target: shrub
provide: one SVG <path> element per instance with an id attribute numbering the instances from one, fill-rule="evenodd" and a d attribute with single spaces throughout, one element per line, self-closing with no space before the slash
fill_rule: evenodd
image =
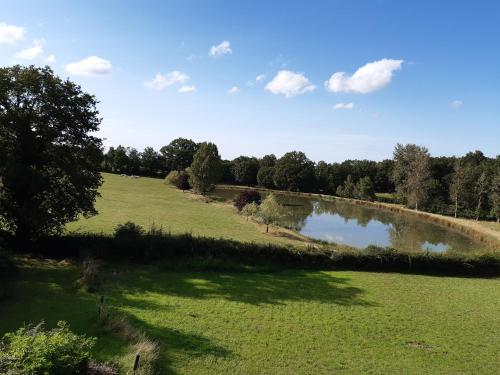
<path id="1" fill-rule="evenodd" d="M 256 216 L 258 213 L 259 207 L 256 202 L 251 202 L 253 203 L 246 204 L 241 211 L 241 213 L 242 215 L 247 217 L 247 221 L 248 219 L 248 217 Z"/>
<path id="2" fill-rule="evenodd" d="M 144 230 L 141 226 L 130 221 L 127 222 L 123 224 L 119 224 L 116 228 L 114 234 L 115 238 L 120 239 L 134 239 L 139 237 L 143 235 L 144 234 Z"/>
<path id="3" fill-rule="evenodd" d="M 243 207 L 250 203 L 255 203 L 260 206 L 261 200 L 261 196 L 259 192 L 251 190 L 246 190 L 241 192 L 240 192 L 234 201 L 234 206 L 237 207 L 238 211 L 242 211 Z"/>
<path id="4" fill-rule="evenodd" d="M 179 175 L 178 180 L 176 184 L 176 187 L 181 190 L 189 190 L 191 187 L 189 183 L 189 176 L 187 173 L 183 172 L 182 171 Z"/>
<path id="5" fill-rule="evenodd" d="M 176 170 L 172 170 L 165 178 L 164 182 L 168 185 L 177 186 L 178 182 L 179 182 L 180 172 Z"/>
<path id="6" fill-rule="evenodd" d="M 15 332 L 5 334 L 0 344 L 0 373 L 25 374 L 86 374 L 90 358 L 90 352 L 96 339 L 76 334 L 70 331 L 67 323 L 61 321 L 57 324 L 57 328 L 50 330 L 45 330 L 42 323 L 35 326 L 29 326 L 19 329 Z"/>

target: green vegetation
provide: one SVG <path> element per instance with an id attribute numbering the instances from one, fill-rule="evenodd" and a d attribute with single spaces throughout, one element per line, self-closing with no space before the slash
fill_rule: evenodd
<path id="1" fill-rule="evenodd" d="M 235 209 L 229 205 L 217 203 L 209 204 L 195 196 L 165 185 L 160 179 L 146 178 L 134 179 L 113 174 L 103 174 L 104 182 L 100 190 L 101 197 L 97 199 L 96 206 L 99 214 L 89 218 L 81 218 L 78 222 L 70 223 L 67 227 L 70 231 L 101 233 L 113 233 L 116 226 L 131 220 L 135 223 L 145 228 L 149 228 L 153 224 L 173 233 L 191 233 L 195 235 L 262 243 L 294 244 L 298 242 L 279 235 L 282 231 L 275 231 L 276 236 L 265 234 L 265 228 L 253 222 L 248 222 L 242 217 L 234 213 Z"/>
<path id="2" fill-rule="evenodd" d="M 495 373 L 499 365 L 498 359 L 500 316 L 500 279 L 471 279 L 375 273 L 291 270 L 252 270 L 204 261 L 185 264 L 160 263 L 154 266 L 123 266 L 109 265 L 102 270 L 105 306 L 126 317 L 133 325 L 161 344 L 160 365 L 166 372 L 184 374 L 235 373 L 325 373 L 414 373 L 445 374 L 464 373 L 487 374 Z M 76 267 L 63 263 L 32 261 L 21 261 L 19 283 L 12 293 L 16 296 L 9 303 L 0 305 L 0 333 L 17 329 L 22 322 L 45 320 L 48 328 L 54 327 L 58 320 L 67 320 L 76 332 L 98 337 L 93 355 L 102 361 L 113 360 L 129 371 L 134 361 L 128 343 L 111 334 L 103 333 L 97 320 L 97 296 L 73 289 L 79 273 Z"/>

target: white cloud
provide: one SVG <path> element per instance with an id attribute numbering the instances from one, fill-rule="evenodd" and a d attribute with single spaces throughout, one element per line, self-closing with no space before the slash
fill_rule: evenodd
<path id="1" fill-rule="evenodd" d="M 400 69 L 403 63 L 403 60 L 383 59 L 382 60 L 371 62 L 358 69 L 351 77 L 344 72 L 337 72 L 332 75 L 329 80 L 324 83 L 328 91 L 335 92 L 339 92 L 368 93 L 382 89 L 390 83 L 394 72 Z"/>
<path id="2" fill-rule="evenodd" d="M 44 40 L 34 40 L 32 46 L 22 50 L 15 54 L 15 57 L 19 59 L 28 60 L 32 60 L 38 57 L 42 54 L 43 54 L 43 46 L 45 42 Z"/>
<path id="3" fill-rule="evenodd" d="M 26 33 L 25 29 L 22 27 L 11 25 L 4 23 L 0 23 L 0 44 L 8 44 L 12 45 L 19 41 L 23 39 Z"/>
<path id="4" fill-rule="evenodd" d="M 453 109 L 458 109 L 462 107 L 463 105 L 463 101 L 461 100 L 455 100 L 451 102 L 450 105 Z"/>
<path id="5" fill-rule="evenodd" d="M 223 55 L 228 54 L 232 54 L 232 50 L 230 46 L 230 42 L 228 41 L 224 41 L 219 44 L 220 45 L 214 46 L 216 45 L 212 46 L 209 52 L 209 55 L 214 57 Z"/>
<path id="6" fill-rule="evenodd" d="M 256 83 L 257 82 L 258 82 L 262 81 L 265 77 L 265 75 L 263 74 L 261 74 L 259 75 L 255 78 Z"/>
<path id="7" fill-rule="evenodd" d="M 196 90 L 196 89 L 195 85 L 187 86 L 189 85 L 183 85 L 183 86 L 179 88 L 178 92 L 180 93 L 184 93 L 195 92 Z"/>
<path id="8" fill-rule="evenodd" d="M 283 94 L 287 98 L 313 91 L 315 90 L 316 86 L 311 83 L 302 73 L 298 73 L 291 71 L 283 70 L 278 72 L 276 76 L 266 85 L 265 90 L 269 91 L 274 94 Z"/>
<path id="9" fill-rule="evenodd" d="M 236 86 L 234 86 L 227 91 L 230 94 L 235 94 L 240 92 L 240 89 Z"/>
<path id="10" fill-rule="evenodd" d="M 146 87 L 155 90 L 161 90 L 168 86 L 170 86 L 179 83 L 183 83 L 187 82 L 190 78 L 189 76 L 179 71 L 173 71 L 164 75 L 160 73 L 157 73 L 154 79 L 144 83 Z"/>
<path id="11" fill-rule="evenodd" d="M 338 103 L 334 105 L 334 109 L 336 110 L 343 109 L 349 109 L 349 110 L 354 108 L 354 104 L 351 102 L 349 103 Z"/>
<path id="12" fill-rule="evenodd" d="M 44 60 L 44 62 L 48 63 L 52 63 L 56 61 L 56 59 L 55 55 L 51 54 L 47 56 Z"/>
<path id="13" fill-rule="evenodd" d="M 103 75 L 107 74 L 111 71 L 112 67 L 111 62 L 102 58 L 95 56 L 90 56 L 90 57 L 74 63 L 67 64 L 65 68 L 67 72 L 71 75 L 88 76 Z"/>

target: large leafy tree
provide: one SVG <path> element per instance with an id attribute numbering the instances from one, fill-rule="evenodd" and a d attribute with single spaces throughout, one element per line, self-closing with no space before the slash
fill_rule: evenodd
<path id="1" fill-rule="evenodd" d="M 306 155 L 302 152 L 294 151 L 287 153 L 278 160 L 275 166 L 274 183 L 279 189 L 294 191 L 311 191 L 315 184 L 315 176 L 314 163 L 306 157 Z"/>
<path id="2" fill-rule="evenodd" d="M 102 144 L 100 139 L 91 134 L 99 129 L 100 121 L 96 107 L 96 98 L 82 91 L 79 86 L 68 80 L 62 80 L 53 74 L 49 67 L 42 68 L 14 66 L 0 69 L 0 221 L 20 239 L 33 238 L 41 234 L 59 232 L 67 222 L 74 220 L 81 214 L 87 216 L 97 213 L 94 206 L 101 180 L 99 168 L 102 157 Z"/>
<path id="3" fill-rule="evenodd" d="M 259 160 L 253 157 L 240 156 L 232 161 L 232 170 L 234 177 L 236 183 L 248 185 L 255 185 L 257 182 L 257 174 L 259 170 Z"/>
<path id="4" fill-rule="evenodd" d="M 166 160 L 167 168 L 170 170 L 176 170 L 181 171 L 188 167 L 192 164 L 194 155 L 198 149 L 198 145 L 190 139 L 182 138 L 178 138 L 173 140 L 170 144 L 161 148 L 160 152 Z"/>
<path id="5" fill-rule="evenodd" d="M 198 149 L 194 156 L 192 165 L 191 163 L 190 184 L 197 193 L 205 194 L 213 190 L 217 182 L 219 182 L 222 176 L 222 162 L 216 145 L 212 143 L 207 143 L 205 142 L 200 144 Z"/>

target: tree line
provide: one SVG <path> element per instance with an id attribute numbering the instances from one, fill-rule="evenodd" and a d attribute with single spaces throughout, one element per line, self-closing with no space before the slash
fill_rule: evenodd
<path id="1" fill-rule="evenodd" d="M 156 151 L 149 146 L 141 153 L 135 149 L 121 146 L 110 148 L 103 156 L 102 170 L 111 172 L 163 177 L 171 171 L 186 171 L 190 176 L 191 186 L 196 185 L 193 168 L 205 175 L 200 180 L 211 181 L 199 191 L 207 192 L 218 183 L 265 187 L 280 190 L 328 194 L 366 200 L 380 200 L 401 203 L 413 208 L 443 214 L 480 219 L 498 219 L 500 215 L 500 157 L 488 158 L 480 151 L 470 152 L 461 157 L 432 157 L 424 146 L 396 144 L 392 158 L 381 161 L 363 160 L 347 160 L 341 163 L 313 162 L 303 152 L 297 151 L 288 152 L 278 159 L 273 153 L 259 158 L 248 156 L 240 156 L 232 160 L 222 160 L 216 146 L 211 143 L 197 143 L 189 139 L 178 138 Z M 388 193 L 379 196 L 375 193 Z"/>

